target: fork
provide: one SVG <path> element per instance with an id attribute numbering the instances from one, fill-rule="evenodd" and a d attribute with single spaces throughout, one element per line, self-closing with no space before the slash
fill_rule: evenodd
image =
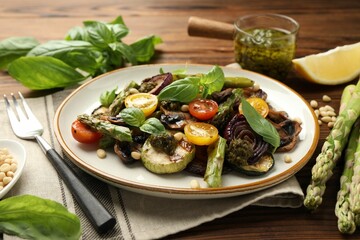
<path id="1" fill-rule="evenodd" d="M 42 150 L 55 168 L 79 204 L 86 215 L 97 231 L 101 233 L 110 230 L 116 224 L 116 220 L 98 200 L 86 187 L 79 179 L 56 151 L 55 149 L 50 146 L 42 136 L 41 136 L 44 130 L 42 125 L 35 116 L 28 105 L 23 96 L 19 91 L 18 93 L 21 105 L 12 92 L 11 95 L 14 107 L 12 107 L 6 95 L 4 97 L 7 112 L 13 132 L 19 138 L 28 140 L 31 139 L 36 139 Z"/>

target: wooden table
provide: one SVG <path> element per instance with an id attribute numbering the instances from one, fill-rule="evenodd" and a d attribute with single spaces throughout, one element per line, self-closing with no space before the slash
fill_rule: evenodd
<path id="1" fill-rule="evenodd" d="M 225 65 L 234 62 L 232 41 L 188 37 L 187 32 L 187 22 L 190 15 L 231 23 L 240 15 L 258 13 L 278 13 L 287 15 L 297 20 L 301 25 L 296 56 L 299 57 L 328 50 L 337 46 L 360 42 L 360 1 L 352 0 L 295 0 L 291 1 L 281 0 L 251 0 L 247 1 L 235 0 L 145 0 L 125 0 L 121 1 L 109 0 L 68 0 L 56 1 L 34 0 L 13 0 L 0 2 L 0 39 L 16 36 L 33 36 L 41 42 L 63 38 L 70 27 L 82 24 L 83 20 L 98 20 L 109 21 L 121 14 L 131 31 L 126 40 L 130 42 L 145 35 L 154 34 L 161 36 L 165 42 L 157 47 L 158 51 L 152 63 L 193 63 Z M 329 180 L 323 203 L 315 213 L 310 213 L 304 208 L 288 209 L 257 207 L 250 207 L 192 229 L 171 236 L 172 239 L 218 239 L 222 238 L 249 239 L 360 239 L 360 230 L 350 236 L 341 235 L 337 228 L 337 220 L 334 214 L 334 209 L 341 171 L 341 165 L 335 169 L 334 176 Z M 331 105 L 338 110 L 340 94 L 344 86 L 322 86 L 306 83 L 291 73 L 285 83 L 298 92 L 307 100 L 314 99 L 320 101 L 325 93 L 332 98 Z M 50 93 L 48 91 L 31 91 L 22 86 L 5 73 L 0 73 L 0 94 L 6 94 L 20 90 L 28 97 L 37 96 Z M 321 126 L 320 140 L 315 154 L 304 168 L 296 174 L 304 192 L 310 180 L 310 170 L 329 130 L 326 126 Z"/>

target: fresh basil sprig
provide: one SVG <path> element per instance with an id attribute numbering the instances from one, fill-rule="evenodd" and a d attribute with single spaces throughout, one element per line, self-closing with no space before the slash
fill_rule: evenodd
<path id="1" fill-rule="evenodd" d="M 242 110 L 245 117 L 250 126 L 256 133 L 260 135 L 263 139 L 274 147 L 273 152 L 275 152 L 276 148 L 280 146 L 280 138 L 278 133 L 274 126 L 267 120 L 260 115 L 246 100 L 247 99 L 242 98 L 241 102 L 242 106 Z"/>
<path id="2" fill-rule="evenodd" d="M 70 212 L 63 206 L 59 203 L 48 199 L 45 199 L 30 195 L 22 195 L 18 196 L 10 197 L 0 201 L 0 232 L 21 237 L 21 238 L 32 239 L 72 239 L 76 240 L 80 239 L 81 233 L 81 227 L 79 219 L 77 216 Z"/>
<path id="3" fill-rule="evenodd" d="M 101 93 L 100 97 L 100 101 L 101 105 L 105 107 L 109 107 L 113 102 L 116 97 L 116 95 L 117 87 L 115 88 L 114 89 L 110 91 L 106 91 L 102 93 Z"/>
<path id="4" fill-rule="evenodd" d="M 183 79 L 177 80 L 167 86 L 159 93 L 158 98 L 160 101 L 163 100 L 177 101 L 186 103 L 191 101 L 197 97 L 205 98 L 211 94 L 216 91 L 220 91 L 224 84 L 225 79 L 224 74 L 222 70 L 219 66 L 214 66 L 208 73 L 204 74 L 200 74 L 192 76 L 187 76 Z"/>
<path id="5" fill-rule="evenodd" d="M 75 27 L 70 29 L 64 40 L 53 40 L 40 44 L 33 38 L 17 37 L 9 38 L 0 42 L 0 70 L 7 70 L 10 75 L 28 88 L 36 90 L 64 87 L 70 86 L 82 81 L 89 77 L 94 77 L 104 73 L 130 64 L 134 65 L 148 62 L 152 58 L 155 53 L 155 45 L 162 43 L 162 39 L 154 35 L 144 37 L 130 44 L 126 44 L 121 40 L 129 33 L 129 29 L 125 24 L 121 16 L 108 23 L 97 21 L 84 21 L 82 27 Z M 49 60 L 49 62 L 36 59 L 37 57 L 44 57 L 53 58 L 59 61 Z M 26 73 L 21 73 L 24 65 L 27 66 Z M 66 66 L 66 75 L 64 80 L 64 63 Z M 28 61 L 29 56 L 32 60 Z M 28 80 L 31 75 L 31 81 Z"/>
<path id="6" fill-rule="evenodd" d="M 147 119 L 141 109 L 137 108 L 129 107 L 131 108 L 125 108 L 119 113 L 121 118 L 130 126 L 139 127 L 141 131 L 151 134 L 157 135 L 158 134 L 165 132 L 165 128 L 161 122 L 156 118 L 152 117 Z"/>

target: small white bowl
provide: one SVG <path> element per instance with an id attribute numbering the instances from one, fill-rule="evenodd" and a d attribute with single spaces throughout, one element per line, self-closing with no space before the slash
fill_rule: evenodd
<path id="1" fill-rule="evenodd" d="M 17 169 L 12 180 L 1 190 L 0 191 L 0 199 L 7 194 L 10 189 L 14 186 L 20 177 L 24 169 L 25 164 L 26 160 L 26 151 L 23 145 L 18 142 L 14 140 L 8 139 L 0 139 L 0 148 L 7 148 L 14 159 L 16 159 L 18 163 Z"/>

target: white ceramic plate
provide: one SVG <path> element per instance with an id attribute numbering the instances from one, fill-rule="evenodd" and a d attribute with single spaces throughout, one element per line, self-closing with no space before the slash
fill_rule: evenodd
<path id="1" fill-rule="evenodd" d="M 13 140 L 7 139 L 0 139 L 0 148 L 7 148 L 14 159 L 16 159 L 18 163 L 17 169 L 12 180 L 1 190 L 0 191 L 0 199 L 5 196 L 16 183 L 20 177 L 23 171 L 25 165 L 26 159 L 26 152 L 24 146 L 18 142 Z"/>
<path id="2" fill-rule="evenodd" d="M 131 81 L 140 81 L 148 77 L 159 74 L 160 68 L 167 72 L 186 68 L 189 73 L 207 73 L 213 66 L 203 65 L 158 64 L 160 65 L 146 65 L 126 68 L 108 73 L 98 77 L 82 85 L 66 98 L 57 110 L 54 121 L 55 134 L 64 151 L 77 166 L 96 177 L 112 185 L 140 193 L 163 197 L 192 199 L 229 197 L 257 191 L 277 184 L 291 177 L 305 165 L 315 150 L 319 136 L 319 129 L 316 118 L 309 104 L 297 93 L 282 83 L 259 74 L 248 71 L 229 68 L 223 68 L 225 76 L 243 76 L 252 79 L 262 87 L 268 94 L 268 102 L 278 110 L 284 110 L 293 118 L 300 118 L 302 122 L 302 130 L 299 136 L 300 140 L 295 149 L 289 153 L 292 159 L 292 163 L 284 163 L 284 154 L 275 154 L 276 163 L 273 169 L 266 175 L 254 177 L 247 176 L 233 172 L 223 176 L 223 188 L 205 188 L 205 183 L 201 178 L 185 172 L 166 175 L 160 175 L 149 172 L 142 166 L 140 162 L 130 166 L 124 165 L 112 151 L 108 151 L 108 156 L 104 159 L 99 159 L 96 154 L 96 147 L 77 143 L 73 138 L 70 130 L 71 124 L 79 114 L 90 113 L 99 105 L 99 97 L 102 92 L 112 90 L 117 86 L 121 89 Z M 190 181 L 196 178 L 204 188 L 198 189 L 190 189 Z"/>

